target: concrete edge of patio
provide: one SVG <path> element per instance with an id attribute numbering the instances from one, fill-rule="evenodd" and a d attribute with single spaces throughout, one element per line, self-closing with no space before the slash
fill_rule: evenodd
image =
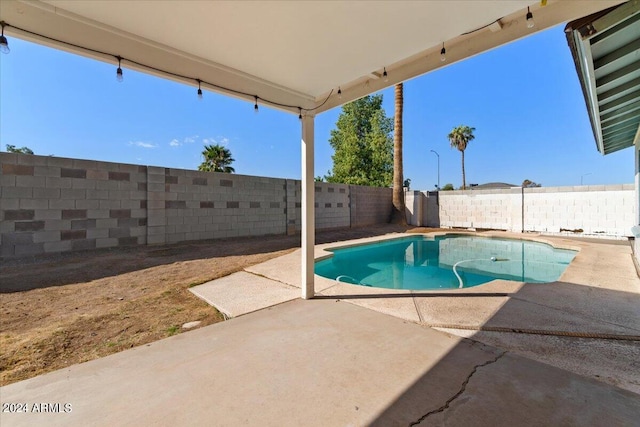
<path id="1" fill-rule="evenodd" d="M 296 288 L 275 280 L 270 279 L 244 271 L 242 271 L 190 288 L 191 292 L 213 306 L 227 317 L 236 317 L 292 300 L 300 297 L 300 291 Z"/>

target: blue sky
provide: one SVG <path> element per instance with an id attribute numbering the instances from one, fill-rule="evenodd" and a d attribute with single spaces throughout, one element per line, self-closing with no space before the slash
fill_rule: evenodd
<path id="1" fill-rule="evenodd" d="M 300 125 L 298 116 L 263 107 L 255 115 L 253 104 L 205 91 L 203 101 L 198 101 L 195 88 L 125 69 L 123 83 L 116 82 L 114 66 L 16 39 L 10 37 L 10 55 L 0 55 L 0 145 L 28 146 L 37 154 L 190 169 L 196 169 L 201 161 L 203 144 L 222 143 L 233 153 L 235 173 L 300 179 Z M 526 178 L 549 186 L 587 184 L 633 183 L 634 169 L 632 148 L 603 157 L 597 152 L 581 90 L 561 25 L 502 47 L 406 82 L 404 94 L 404 169 L 413 189 L 433 189 L 437 181 L 437 158 L 430 150 L 440 153 L 440 183 L 461 186 L 461 154 L 449 146 L 447 135 L 453 127 L 462 124 L 476 127 L 475 138 L 465 152 L 467 183 L 504 182 L 519 184 Z M 316 117 L 316 148 L 315 175 L 324 175 L 332 166 L 332 151 L 327 141 L 341 110 L 337 108 Z M 382 92 L 387 116 L 393 116 L 393 87 Z"/>

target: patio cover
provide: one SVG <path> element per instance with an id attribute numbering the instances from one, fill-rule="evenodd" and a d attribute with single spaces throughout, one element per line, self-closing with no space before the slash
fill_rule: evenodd
<path id="1" fill-rule="evenodd" d="M 280 1 L 245 2 L 235 1 L 165 1 L 53 0 L 39 1 L 1 0 L 0 20 L 6 21 L 5 36 L 21 38 L 115 64 L 117 55 L 124 58 L 121 66 L 166 78 L 197 86 L 199 80 L 204 81 L 203 88 L 254 101 L 302 115 L 302 289 L 303 298 L 313 298 L 314 196 L 314 129 L 314 115 L 342 104 L 555 25 L 579 18 L 619 4 L 619 0 L 475 1 L 366 1 L 302 2 Z M 525 21 L 528 6 L 532 11 L 536 25 L 530 30 Z M 440 49 L 445 46 L 447 62 L 440 62 Z M 386 69 L 389 79 L 381 78 Z"/>
<path id="2" fill-rule="evenodd" d="M 608 154 L 634 145 L 634 141 L 639 137 L 640 113 L 640 2 L 635 0 L 571 22 L 565 28 L 568 43 L 572 53 L 582 88 L 598 150 L 603 154 Z"/>

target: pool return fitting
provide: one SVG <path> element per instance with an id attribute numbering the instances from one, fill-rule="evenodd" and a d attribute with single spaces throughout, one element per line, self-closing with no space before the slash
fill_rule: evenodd
<path id="1" fill-rule="evenodd" d="M 457 270 L 457 266 L 462 263 L 470 262 L 475 261 L 489 261 L 493 262 L 504 261 L 509 261 L 509 259 L 503 258 L 498 258 L 494 256 L 490 257 L 492 258 L 486 259 L 473 259 L 463 260 L 456 262 L 453 266 L 453 271 L 457 278 L 459 282 L 459 288 L 463 288 L 464 285 L 461 277 L 458 273 Z"/>
<path id="2" fill-rule="evenodd" d="M 345 283 L 350 284 L 361 285 L 369 287 L 371 287 L 372 286 L 364 283 L 363 283 L 352 277 L 347 275 L 340 275 L 336 277 L 335 281 L 338 283 Z M 344 278 L 352 280 L 355 283 L 351 283 L 339 280 L 342 278 Z"/>

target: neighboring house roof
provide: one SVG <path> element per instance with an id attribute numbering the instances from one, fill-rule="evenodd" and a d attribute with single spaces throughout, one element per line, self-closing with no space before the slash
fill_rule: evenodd
<path id="1" fill-rule="evenodd" d="M 640 136 L 640 2 L 634 0 L 571 22 L 565 28 L 566 37 L 571 50 L 589 114 L 598 150 L 605 155 L 632 146 Z"/>
<path id="2" fill-rule="evenodd" d="M 474 185 L 470 187 L 470 189 L 475 190 L 496 189 L 503 189 L 515 187 L 520 187 L 517 185 L 500 182 L 490 182 L 492 183 L 487 183 L 478 185 Z"/>

